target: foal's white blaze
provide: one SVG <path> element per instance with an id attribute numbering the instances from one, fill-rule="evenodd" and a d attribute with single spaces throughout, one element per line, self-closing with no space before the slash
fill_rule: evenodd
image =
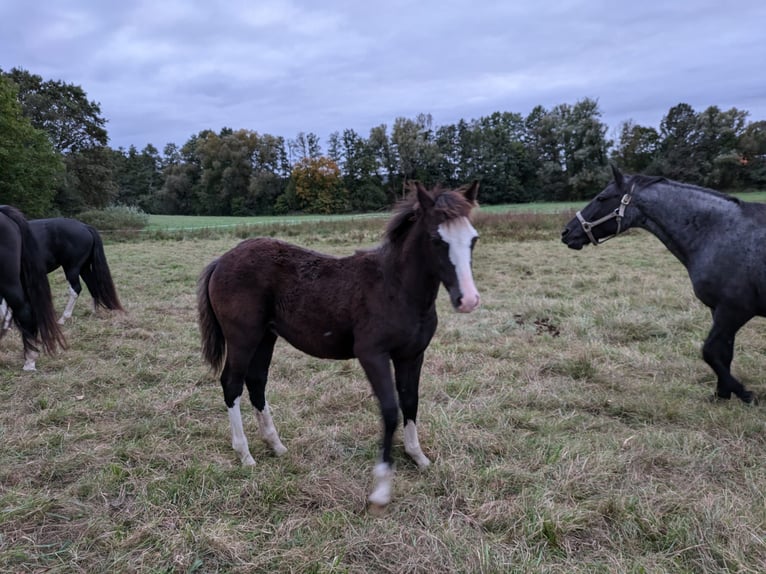
<path id="1" fill-rule="evenodd" d="M 438 228 L 438 232 L 441 237 L 449 246 L 449 258 L 455 268 L 459 287 L 462 296 L 460 305 L 457 310 L 465 313 L 470 312 L 479 306 L 480 298 L 478 291 L 474 283 L 471 270 L 471 245 L 474 238 L 478 237 L 478 233 L 472 225 L 467 217 L 459 217 L 441 224 Z"/>
<path id="2" fill-rule="evenodd" d="M 379 462 L 374 468 L 373 473 L 374 479 L 373 490 L 368 499 L 371 504 L 378 506 L 385 506 L 391 501 L 391 497 L 393 477 L 393 470 L 389 464 L 384 462 Z"/>
<path id="3" fill-rule="evenodd" d="M 64 311 L 61 317 L 58 321 L 59 324 L 64 324 L 66 319 L 70 318 L 72 315 L 74 306 L 78 296 L 77 292 L 69 285 L 69 298 Z"/>
<path id="4" fill-rule="evenodd" d="M 423 453 L 419 443 L 416 423 L 411 420 L 406 420 L 404 428 L 404 447 L 405 451 L 416 463 L 420 468 L 424 468 L 430 465 L 430 461 Z"/>
<path id="5" fill-rule="evenodd" d="M 277 456 L 284 454 L 287 450 L 280 440 L 271 415 L 268 403 L 266 403 L 262 412 L 255 408 L 255 413 L 258 423 L 262 439 L 269 445 Z"/>
<path id="6" fill-rule="evenodd" d="M 243 465 L 248 466 L 255 465 L 255 462 L 249 451 L 248 442 L 243 427 L 240 409 L 240 404 L 241 396 L 234 400 L 234 405 L 228 409 L 228 413 L 232 437 L 232 447 L 238 454 Z"/>

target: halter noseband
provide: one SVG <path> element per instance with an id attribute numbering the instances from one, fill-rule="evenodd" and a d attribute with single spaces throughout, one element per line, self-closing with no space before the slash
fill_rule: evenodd
<path id="1" fill-rule="evenodd" d="M 576 211 L 576 216 L 580 223 L 583 230 L 586 234 L 593 245 L 596 246 L 620 234 L 621 230 L 621 223 L 626 207 L 630 204 L 635 186 L 635 183 L 631 188 L 630 192 L 624 194 L 621 199 L 619 207 L 596 221 L 590 222 L 585 220 L 580 211 Z M 617 219 L 617 231 L 612 235 L 607 236 L 600 239 L 596 239 L 591 230 L 595 227 L 614 218 Z"/>

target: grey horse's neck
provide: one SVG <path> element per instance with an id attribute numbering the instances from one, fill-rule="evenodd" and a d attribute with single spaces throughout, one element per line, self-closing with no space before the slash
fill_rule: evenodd
<path id="1" fill-rule="evenodd" d="M 717 192 L 696 186 L 663 180 L 636 191 L 632 200 L 643 216 L 635 224 L 651 232 L 687 267 L 691 261 L 710 241 L 736 231 L 736 223 L 740 215 L 740 204 L 736 199 Z"/>

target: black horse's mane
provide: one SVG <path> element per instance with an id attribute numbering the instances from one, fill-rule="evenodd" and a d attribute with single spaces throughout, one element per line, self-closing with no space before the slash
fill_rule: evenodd
<path id="1" fill-rule="evenodd" d="M 713 189 L 668 179 L 662 176 L 653 176 L 638 174 L 631 177 L 631 184 L 636 186 L 639 189 L 645 188 L 658 183 L 667 183 L 678 187 L 701 192 L 738 204 L 742 203 L 739 198 L 723 193 Z"/>

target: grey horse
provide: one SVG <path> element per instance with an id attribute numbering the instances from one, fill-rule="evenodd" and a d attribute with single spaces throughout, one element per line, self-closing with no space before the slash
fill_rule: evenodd
<path id="1" fill-rule="evenodd" d="M 746 403 L 756 402 L 756 396 L 730 373 L 734 343 L 737 331 L 754 316 L 766 316 L 766 205 L 746 201 L 709 189 L 657 177 L 640 175 L 624 175 L 612 165 L 614 180 L 568 222 L 562 232 L 562 241 L 571 249 L 579 249 L 588 244 L 598 245 L 632 227 L 643 228 L 654 234 L 687 269 L 696 297 L 711 309 L 713 324 L 702 350 L 703 358 L 717 375 L 717 389 L 713 397 L 729 399 L 733 393 Z"/>

